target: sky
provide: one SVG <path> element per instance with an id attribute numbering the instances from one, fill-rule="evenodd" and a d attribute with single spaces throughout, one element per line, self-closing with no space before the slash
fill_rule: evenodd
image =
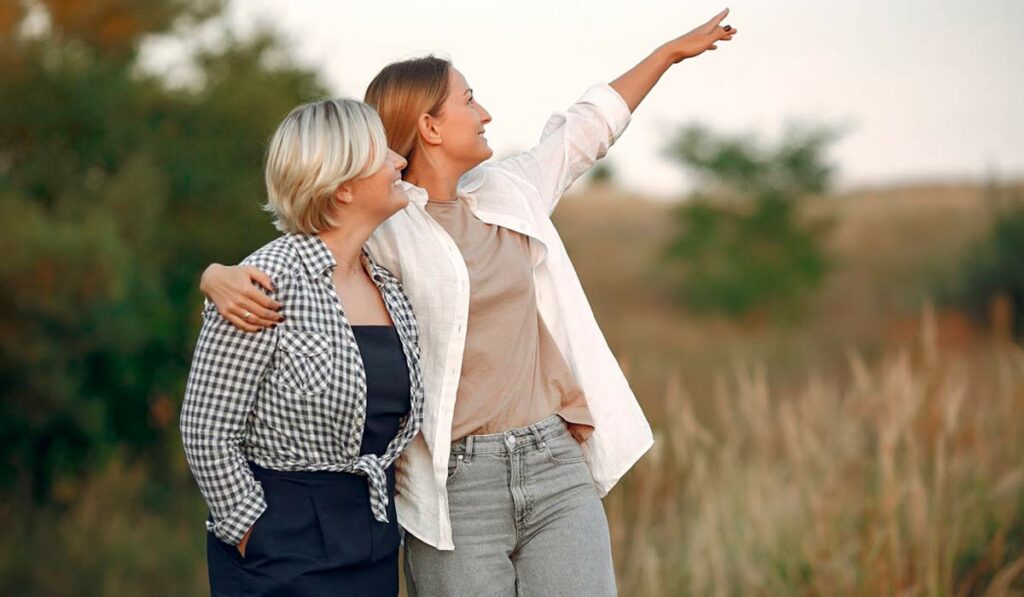
<path id="1" fill-rule="evenodd" d="M 956 181 L 1024 177 L 1024 3 L 1020 0 L 982 0 L 972 3 L 950 0 L 753 0 L 669 2 L 649 0 L 548 0 L 424 1 L 234 0 L 229 4 L 227 22 L 243 34 L 268 25 L 283 35 L 298 62 L 318 70 L 333 93 L 361 98 L 368 82 L 388 62 L 429 53 L 445 54 L 466 77 L 477 99 L 494 116 L 487 135 L 497 157 L 533 146 L 552 112 L 566 108 L 593 83 L 610 82 L 661 44 L 696 27 L 727 6 L 731 12 L 725 22 L 740 30 L 731 42 L 722 42 L 717 50 L 673 66 L 640 107 L 608 158 L 620 184 L 655 197 L 676 198 L 693 189 L 694 178 L 663 156 L 663 148 L 678 125 L 699 123 L 725 135 L 750 134 L 768 146 L 778 141 L 788 121 L 840 126 L 845 132 L 827 154 L 838 167 L 837 189 L 928 181 Z M 152 62 L 171 64 L 169 45 L 154 44 L 149 51 Z"/>

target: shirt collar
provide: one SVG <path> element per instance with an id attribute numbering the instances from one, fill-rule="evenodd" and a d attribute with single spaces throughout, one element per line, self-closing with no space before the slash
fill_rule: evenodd
<path id="1" fill-rule="evenodd" d="M 404 180 L 400 180 L 399 184 L 405 193 L 407 198 L 411 201 L 421 206 L 421 207 L 425 205 L 429 198 L 425 189 L 412 184 Z"/>
<path id="2" fill-rule="evenodd" d="M 289 238 L 297 252 L 302 263 L 311 276 L 318 276 L 329 270 L 333 269 L 337 264 L 333 255 L 317 234 L 290 234 Z"/>
<path id="3" fill-rule="evenodd" d="M 317 277 L 329 272 L 337 266 L 337 262 L 329 249 L 319 236 L 315 234 L 290 234 L 289 238 L 298 253 L 300 260 L 310 276 Z M 375 282 L 381 282 L 383 270 L 373 259 L 364 245 L 362 249 L 362 255 L 366 261 L 365 265 Z"/>
<path id="4" fill-rule="evenodd" d="M 475 200 L 471 194 L 477 190 L 483 183 L 486 172 L 479 166 L 464 174 L 460 179 L 457 186 L 457 195 L 461 196 L 469 200 L 470 206 L 475 208 Z M 426 204 L 429 198 L 426 190 L 420 187 L 401 179 L 400 186 L 404 191 L 408 199 L 422 207 Z"/>

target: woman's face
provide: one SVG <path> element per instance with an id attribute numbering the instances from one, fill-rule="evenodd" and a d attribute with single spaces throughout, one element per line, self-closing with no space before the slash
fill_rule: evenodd
<path id="1" fill-rule="evenodd" d="M 475 99 L 472 91 L 462 73 L 452 67 L 449 74 L 448 93 L 436 122 L 436 126 L 441 134 L 444 153 L 469 170 L 494 155 L 484 135 L 484 127 L 492 120 L 490 115 Z"/>
<path id="2" fill-rule="evenodd" d="M 388 149 L 388 154 L 383 165 L 375 172 L 368 176 L 350 181 L 342 186 L 348 188 L 351 198 L 352 205 L 357 206 L 362 210 L 369 212 L 382 221 L 406 207 L 408 203 L 407 197 L 397 183 L 401 178 L 401 172 L 406 166 L 406 160 L 392 150 Z"/>

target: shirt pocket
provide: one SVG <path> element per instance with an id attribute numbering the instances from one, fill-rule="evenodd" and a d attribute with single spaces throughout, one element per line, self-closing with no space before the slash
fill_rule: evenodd
<path id="1" fill-rule="evenodd" d="M 324 334 L 308 331 L 282 330 L 278 344 L 280 359 L 275 382 L 288 389 L 302 395 L 321 394 L 329 388 L 333 368 L 331 358 L 331 347 L 329 338 Z"/>

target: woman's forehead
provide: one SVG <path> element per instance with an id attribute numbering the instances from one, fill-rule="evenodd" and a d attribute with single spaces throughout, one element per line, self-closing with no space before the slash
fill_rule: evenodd
<path id="1" fill-rule="evenodd" d="M 467 81 L 462 73 L 455 68 L 453 66 L 450 71 L 450 85 L 452 89 L 460 93 L 465 91 L 470 88 Z"/>

